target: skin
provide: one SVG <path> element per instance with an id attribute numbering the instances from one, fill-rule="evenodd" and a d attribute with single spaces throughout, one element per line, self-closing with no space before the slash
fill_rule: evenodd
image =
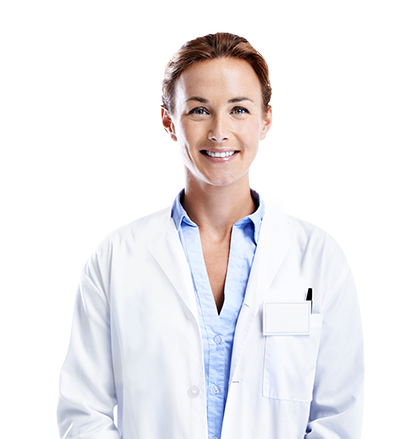
<path id="1" fill-rule="evenodd" d="M 191 219 L 199 228 L 204 258 L 217 309 L 220 314 L 224 299 L 224 288 L 229 256 L 231 231 L 235 222 L 253 212 L 256 208 L 250 192 L 249 179 L 249 169 L 258 151 L 259 141 L 264 139 L 272 124 L 272 114 L 271 107 L 264 111 L 260 83 L 257 76 L 251 66 L 244 60 L 224 58 L 197 63 L 185 70 L 176 83 L 175 92 L 175 111 L 170 115 L 166 109 L 162 109 L 162 123 L 169 136 L 179 144 L 186 175 L 185 193 L 182 204 Z M 228 153 L 228 157 L 213 158 L 207 154 Z"/>

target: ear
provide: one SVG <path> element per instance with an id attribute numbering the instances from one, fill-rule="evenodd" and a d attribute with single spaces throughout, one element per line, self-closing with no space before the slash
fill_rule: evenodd
<path id="1" fill-rule="evenodd" d="M 272 124 L 272 110 L 271 106 L 268 106 L 268 108 L 266 112 L 263 117 L 262 123 L 260 136 L 260 140 L 263 140 L 266 136 Z"/>
<path id="2" fill-rule="evenodd" d="M 162 123 L 165 130 L 170 136 L 172 140 L 177 141 L 177 138 L 175 132 L 175 127 L 173 123 L 172 119 L 167 109 L 166 109 L 162 107 L 161 109 L 161 113 Z"/>

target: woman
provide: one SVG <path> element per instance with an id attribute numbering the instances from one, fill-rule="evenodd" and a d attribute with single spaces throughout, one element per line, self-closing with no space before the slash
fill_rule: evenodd
<path id="1" fill-rule="evenodd" d="M 58 417 L 62 437 L 147 439 L 188 438 L 284 438 L 360 438 L 363 372 L 362 336 L 356 292 L 349 267 L 339 247 L 328 235 L 310 224 L 285 215 L 276 206 L 266 205 L 249 186 L 249 169 L 257 153 L 259 141 L 264 139 L 272 123 L 268 69 L 263 57 L 244 39 L 230 34 L 221 33 L 196 39 L 185 44 L 167 65 L 163 86 L 162 124 L 171 138 L 179 144 L 186 172 L 185 188 L 177 197 L 172 207 L 145 217 L 117 230 L 104 240 L 84 269 L 77 297 L 70 348 L 61 375 Z M 113 410 L 118 405 L 118 428 L 114 425 Z"/>

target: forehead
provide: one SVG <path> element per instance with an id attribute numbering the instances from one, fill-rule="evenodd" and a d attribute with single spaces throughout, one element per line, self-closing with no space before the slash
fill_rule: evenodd
<path id="1" fill-rule="evenodd" d="M 255 72 L 249 63 L 243 60 L 226 58 L 203 61 L 195 64 L 184 71 L 177 82 L 175 90 L 177 100 L 185 100 L 193 96 L 201 97 L 207 99 L 218 99 L 223 97 L 227 100 L 236 97 L 247 97 L 253 100 L 256 104 L 262 102 L 261 87 L 259 80 Z"/>

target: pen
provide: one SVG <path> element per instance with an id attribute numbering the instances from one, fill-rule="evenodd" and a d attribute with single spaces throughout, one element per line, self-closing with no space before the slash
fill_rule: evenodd
<path id="1" fill-rule="evenodd" d="M 308 288 L 307 296 L 306 297 L 307 302 L 308 300 L 311 301 L 311 312 L 312 310 L 312 303 L 313 305 L 312 296 L 312 288 Z"/>

